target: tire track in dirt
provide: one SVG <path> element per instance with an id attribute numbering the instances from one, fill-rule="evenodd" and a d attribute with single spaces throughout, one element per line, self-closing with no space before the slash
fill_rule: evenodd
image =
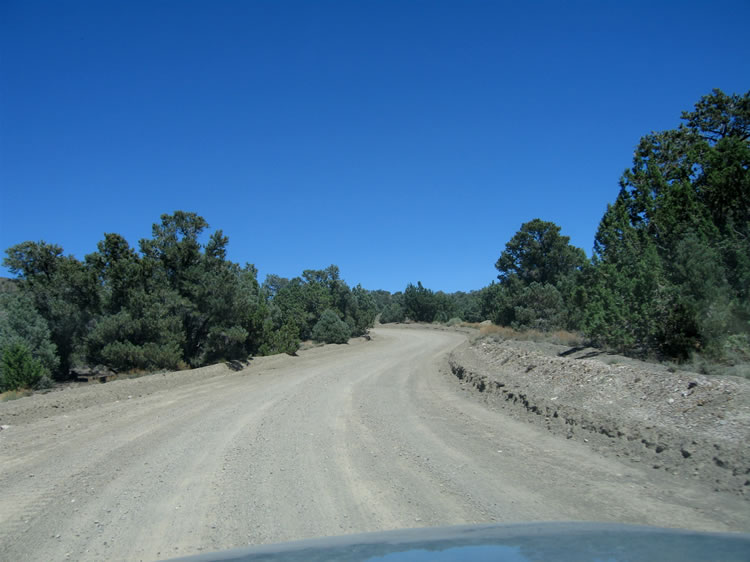
<path id="1" fill-rule="evenodd" d="M 242 372 L 189 374 L 184 381 L 169 374 L 157 383 L 145 377 L 111 389 L 86 389 L 86 398 L 58 396 L 54 410 L 47 399 L 35 419 L 33 401 L 14 408 L 28 419 L 0 433 L 0 560 L 149 560 L 269 542 L 398 528 L 478 522 L 579 519 L 632 522 L 710 530 L 747 530 L 750 525 L 746 509 L 722 494 L 711 494 L 700 485 L 640 471 L 476 403 L 445 368 L 446 353 L 465 339 L 462 334 L 416 329 L 376 329 L 372 342 L 318 348 L 269 362 L 254 361 Z M 134 397 L 116 402 L 125 387 Z"/>

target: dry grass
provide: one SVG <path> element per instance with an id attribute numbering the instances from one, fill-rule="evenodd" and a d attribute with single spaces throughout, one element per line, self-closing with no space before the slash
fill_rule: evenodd
<path id="1" fill-rule="evenodd" d="M 10 390 L 0 394 L 0 402 L 11 401 L 20 398 L 29 396 L 33 394 L 33 391 L 28 389 L 22 389 L 18 390 Z"/>
<path id="2" fill-rule="evenodd" d="M 707 375 L 735 376 L 750 379 L 750 362 L 743 357 L 730 362 L 717 362 L 696 354 L 688 361 L 684 363 L 676 363 L 670 360 L 660 360 L 654 357 L 642 357 L 635 355 L 619 355 L 617 351 L 604 348 L 599 360 L 609 365 L 617 365 L 632 359 L 659 365 L 665 365 L 671 373 L 680 370 L 690 371 Z M 544 332 L 536 330 L 516 330 L 510 327 L 487 324 L 462 322 L 460 326 L 478 330 L 478 339 L 489 338 L 498 341 L 508 340 L 529 341 L 550 343 L 572 347 L 583 347 L 589 345 L 583 335 L 563 330 Z"/>
<path id="3" fill-rule="evenodd" d="M 481 337 L 488 337 L 499 341 L 508 339 L 512 340 L 531 341 L 551 343 L 572 347 L 584 345 L 584 338 L 579 334 L 563 330 L 557 330 L 549 332 L 544 332 L 536 330 L 518 330 L 504 326 L 499 326 L 492 324 L 468 323 L 461 323 L 462 326 L 478 329 Z"/>
<path id="4" fill-rule="evenodd" d="M 300 345 L 298 351 L 303 351 L 323 346 L 326 345 L 322 342 L 315 342 L 311 340 L 300 341 Z"/>

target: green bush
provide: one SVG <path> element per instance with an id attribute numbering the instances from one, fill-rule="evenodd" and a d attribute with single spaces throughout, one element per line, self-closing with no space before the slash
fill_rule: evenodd
<path id="1" fill-rule="evenodd" d="M 175 343 L 168 343 L 160 344 L 149 342 L 142 345 L 137 345 L 127 341 L 116 341 L 105 346 L 101 353 L 104 363 L 117 371 L 170 369 L 177 370 L 182 360 L 182 354 L 179 345 Z"/>
<path id="2" fill-rule="evenodd" d="M 0 294 L 0 349 L 4 349 L 16 343 L 21 344 L 28 348 L 34 358 L 40 361 L 47 372 L 54 372 L 59 365 L 56 346 L 52 342 L 50 332 L 46 322 L 36 310 L 32 299 L 27 295 L 16 293 Z"/>
<path id="3" fill-rule="evenodd" d="M 34 390 L 46 390 L 50 389 L 54 387 L 54 380 L 46 374 L 43 374 L 34 386 Z"/>
<path id="4" fill-rule="evenodd" d="M 315 325 L 312 331 L 312 339 L 317 342 L 332 343 L 347 343 L 351 333 L 349 326 L 339 318 L 337 314 L 332 309 L 328 309 L 323 312 L 320 319 Z"/>
<path id="5" fill-rule="evenodd" d="M 564 303 L 558 290 L 552 284 L 532 282 L 514 297 L 514 320 L 510 325 L 516 329 L 534 329 L 544 331 L 550 331 L 564 325 Z"/>
<path id="6" fill-rule="evenodd" d="M 0 387 L 4 390 L 17 390 L 21 388 L 33 388 L 46 373 L 45 369 L 41 362 L 33 357 L 27 346 L 21 343 L 15 343 L 3 349 L 0 359 Z"/>
<path id="7" fill-rule="evenodd" d="M 228 360 L 245 359 L 248 355 L 245 345 L 249 335 L 248 331 L 240 326 L 234 326 L 227 328 L 219 326 L 214 326 L 209 331 L 206 345 L 206 349 L 203 355 L 201 363 L 210 363 L 219 360 Z"/>
<path id="8" fill-rule="evenodd" d="M 291 355 L 295 355 L 300 346 L 299 333 L 299 329 L 292 323 L 283 324 L 280 328 L 274 328 L 271 322 L 268 322 L 263 331 L 263 342 L 259 348 L 258 354 L 264 356 L 285 353 Z"/>
<path id="9" fill-rule="evenodd" d="M 405 319 L 405 312 L 403 308 L 400 304 L 396 303 L 388 304 L 381 314 L 380 319 L 381 323 L 403 322 Z"/>

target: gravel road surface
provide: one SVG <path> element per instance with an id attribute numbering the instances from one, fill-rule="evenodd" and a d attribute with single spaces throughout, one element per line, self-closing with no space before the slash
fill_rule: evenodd
<path id="1" fill-rule="evenodd" d="M 632 523 L 720 531 L 750 531 L 747 501 L 672 476 L 603 456 L 582 443 L 572 442 L 477 403 L 448 370 L 445 355 L 465 340 L 464 334 L 446 331 L 379 328 L 370 342 L 315 348 L 293 357 L 260 358 L 239 372 L 221 367 L 89 386 L 0 404 L 0 560 L 153 560 L 262 543 L 390 529 L 470 523 L 573 520 Z"/>

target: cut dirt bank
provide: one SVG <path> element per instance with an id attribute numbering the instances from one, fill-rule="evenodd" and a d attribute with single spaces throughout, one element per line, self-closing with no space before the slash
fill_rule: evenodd
<path id="1" fill-rule="evenodd" d="M 544 426 L 553 433 L 588 443 L 601 452 L 648 465 L 678 477 L 696 479 L 710 484 L 715 490 L 733 492 L 750 501 L 750 381 L 736 377 L 707 376 L 685 371 L 669 372 L 666 368 L 623 359 L 626 364 L 608 364 L 592 357 L 596 353 L 573 350 L 564 346 L 512 340 L 498 341 L 486 338 L 463 344 L 449 355 L 450 369 L 466 389 L 473 390 L 488 406 L 501 409 L 513 417 Z"/>

